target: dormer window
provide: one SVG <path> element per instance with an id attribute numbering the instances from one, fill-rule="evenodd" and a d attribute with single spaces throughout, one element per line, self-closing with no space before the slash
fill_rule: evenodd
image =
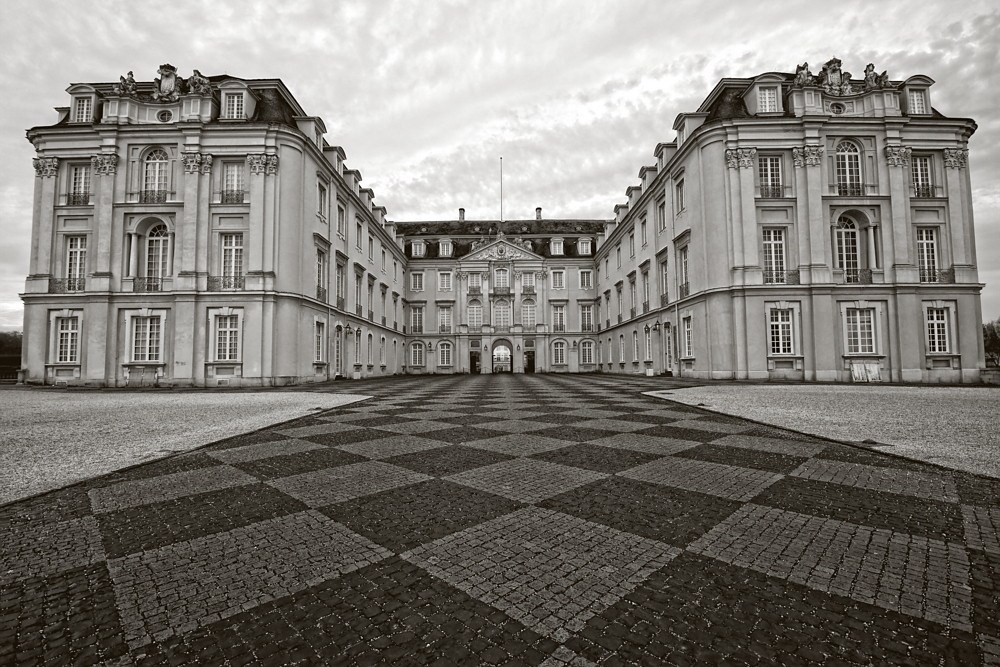
<path id="1" fill-rule="evenodd" d="M 564 254 L 563 239 L 559 238 L 557 239 L 552 239 L 550 249 L 551 247 L 551 254 L 556 255 L 560 255 Z"/>
<path id="2" fill-rule="evenodd" d="M 414 241 L 411 246 L 412 256 L 415 257 L 423 257 L 425 254 L 425 246 L 424 241 Z"/>
<path id="3" fill-rule="evenodd" d="M 910 89 L 908 92 L 908 108 L 910 114 L 925 114 L 929 113 L 928 109 L 926 91 L 922 89 Z"/>
<path id="4" fill-rule="evenodd" d="M 776 86 L 763 86 L 759 88 L 758 99 L 758 107 L 759 113 L 774 113 L 779 111 L 778 106 L 778 90 Z"/>
<path id="5" fill-rule="evenodd" d="M 89 97 L 78 97 L 74 99 L 73 123 L 91 123 L 93 120 L 93 99 Z"/>
<path id="6" fill-rule="evenodd" d="M 578 251 L 580 255 L 587 255 L 591 254 L 592 250 L 592 244 L 591 239 L 587 238 L 579 240 L 578 247 Z"/>
<path id="7" fill-rule="evenodd" d="M 227 119 L 242 119 L 245 117 L 244 110 L 244 96 L 242 92 L 228 92 L 224 94 L 224 117 Z"/>
<path id="8" fill-rule="evenodd" d="M 444 257 L 450 257 L 452 254 L 452 242 L 449 240 L 441 240 L 439 247 L 439 256 Z"/>

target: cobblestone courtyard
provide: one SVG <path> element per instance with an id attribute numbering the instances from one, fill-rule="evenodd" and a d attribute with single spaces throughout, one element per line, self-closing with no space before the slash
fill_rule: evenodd
<path id="1" fill-rule="evenodd" d="M 1000 661 L 1000 481 L 811 438 L 641 394 L 667 385 L 663 379 L 591 376 L 509 375 L 394 379 L 330 386 L 373 398 L 0 507 L 0 664 L 448 664 L 577 665 L 600 664 L 994 664 Z"/>

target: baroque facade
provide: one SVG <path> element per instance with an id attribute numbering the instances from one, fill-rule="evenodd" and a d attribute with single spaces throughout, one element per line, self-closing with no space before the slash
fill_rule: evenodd
<path id="1" fill-rule="evenodd" d="M 26 281 L 23 374 L 26 382 L 107 385 L 271 385 L 408 373 L 589 372 L 668 374 L 700 378 L 835 381 L 977 382 L 983 362 L 980 302 L 967 157 L 974 121 L 943 116 L 931 106 L 931 79 L 922 75 L 895 82 L 869 65 L 862 79 L 853 79 L 834 58 L 815 76 L 805 64 L 795 71 L 721 80 L 696 111 L 677 116 L 674 141 L 660 144 L 611 220 L 550 220 L 538 208 L 534 220 L 457 220 L 391 222 L 339 148 L 326 143 L 323 120 L 305 113 L 280 80 L 193 75 L 185 81 L 167 64 L 153 83 L 136 83 L 131 72 L 116 84 L 73 84 L 56 124 L 27 131 L 37 151 L 30 273 Z"/>

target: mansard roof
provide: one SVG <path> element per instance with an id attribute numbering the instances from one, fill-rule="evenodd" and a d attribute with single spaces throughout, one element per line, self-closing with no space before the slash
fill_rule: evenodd
<path id="1" fill-rule="evenodd" d="M 410 221 L 402 222 L 392 222 L 398 234 L 406 238 L 405 250 L 407 257 L 412 257 L 412 242 L 420 240 L 425 242 L 425 252 L 419 259 L 436 259 L 440 257 L 439 253 L 440 239 L 449 239 L 452 243 L 452 254 L 447 258 L 454 259 L 464 257 L 474 251 L 496 240 L 498 229 L 503 232 L 507 240 L 543 258 L 555 257 L 560 258 L 592 257 L 594 252 L 582 256 L 576 251 L 579 237 L 593 238 L 602 233 L 605 225 L 611 221 L 584 219 L 530 219 L 526 220 L 507 220 L 501 224 L 499 220 Z M 559 255 L 550 255 L 550 240 L 554 237 L 563 237 L 563 253 Z"/>

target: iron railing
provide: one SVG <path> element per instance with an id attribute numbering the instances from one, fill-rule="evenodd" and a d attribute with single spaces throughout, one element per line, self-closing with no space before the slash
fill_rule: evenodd
<path id="1" fill-rule="evenodd" d="M 133 292 L 158 292 L 163 291 L 163 278 L 140 277 L 134 278 L 133 287 Z"/>
<path id="2" fill-rule="evenodd" d="M 139 203 L 167 203 L 168 192 L 164 190 L 144 190 L 139 193 Z"/>
<path id="3" fill-rule="evenodd" d="M 445 333 L 447 334 L 452 332 L 452 328 L 451 325 L 444 324 L 440 324 L 442 325 L 439 325 L 439 333 Z"/>
<path id="4" fill-rule="evenodd" d="M 689 282 L 685 282 L 678 286 L 678 294 L 680 299 L 686 298 L 690 293 L 690 286 Z"/>
<path id="5" fill-rule="evenodd" d="M 77 292 L 81 292 L 85 290 L 85 278 L 67 278 L 65 279 L 49 279 L 48 293 L 53 294 L 59 294 Z"/>
<path id="6" fill-rule="evenodd" d="M 954 269 L 935 269 L 919 268 L 919 280 L 923 283 L 937 283 L 950 284 L 955 282 L 955 274 Z"/>
<path id="7" fill-rule="evenodd" d="M 764 270 L 763 274 L 764 284 L 786 284 L 786 271 Z"/>
<path id="8" fill-rule="evenodd" d="M 66 205 L 90 205 L 90 192 L 82 192 L 80 193 L 70 193 L 66 195 Z"/>
<path id="9" fill-rule="evenodd" d="M 535 294 L 535 286 L 533 285 L 524 285 L 526 286 L 522 286 L 522 293 L 525 294 Z"/>
<path id="10" fill-rule="evenodd" d="M 669 303 L 669 299 L 668 294 L 661 294 L 660 297 L 660 302 L 661 306 L 665 306 Z"/>
<path id="11" fill-rule="evenodd" d="M 343 297 L 337 297 L 336 300 L 336 307 L 339 309 L 343 310 L 345 307 L 345 298 Z"/>
<path id="12" fill-rule="evenodd" d="M 242 204 L 245 200 L 245 192 L 242 190 L 223 190 L 220 194 L 220 203 L 225 204 Z"/>
<path id="13" fill-rule="evenodd" d="M 327 288 L 321 285 L 316 285 L 316 298 L 321 301 L 326 302 L 327 300 L 328 292 Z"/>
<path id="14" fill-rule="evenodd" d="M 207 284 L 208 291 L 217 291 L 243 289 L 245 288 L 245 276 L 209 276 Z"/>
<path id="15" fill-rule="evenodd" d="M 784 197 L 784 186 L 780 185 L 760 185 L 760 198 L 780 198 Z"/>
<path id="16" fill-rule="evenodd" d="M 844 277 L 845 283 L 858 284 L 872 284 L 872 273 L 871 269 L 844 269 Z"/>

